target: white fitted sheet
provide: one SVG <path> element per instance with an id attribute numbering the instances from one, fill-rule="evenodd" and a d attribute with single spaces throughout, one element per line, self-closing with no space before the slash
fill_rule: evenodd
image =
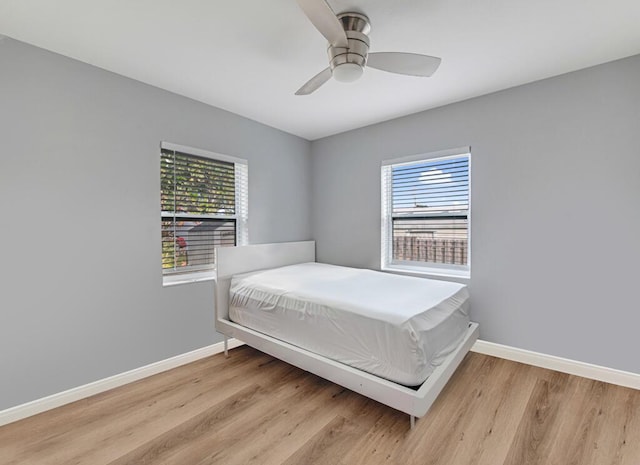
<path id="1" fill-rule="evenodd" d="M 316 263 L 305 263 L 234 276 L 231 281 L 229 315 L 234 322 L 321 355 L 401 384 L 412 386 L 422 384 L 443 359 L 459 345 L 469 324 L 468 307 L 469 294 L 466 286 L 456 283 L 395 275 L 381 272 Z"/>

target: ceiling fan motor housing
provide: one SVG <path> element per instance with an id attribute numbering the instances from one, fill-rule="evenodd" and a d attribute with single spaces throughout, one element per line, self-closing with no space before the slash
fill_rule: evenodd
<path id="1" fill-rule="evenodd" d="M 337 47 L 330 44 L 327 49 L 331 68 L 334 78 L 340 81 L 349 82 L 357 80 L 362 74 L 366 63 L 369 46 L 369 39 L 367 34 L 370 30 L 370 24 L 367 17 L 358 13 L 344 13 L 337 16 L 345 30 L 348 42 L 348 47 Z"/>

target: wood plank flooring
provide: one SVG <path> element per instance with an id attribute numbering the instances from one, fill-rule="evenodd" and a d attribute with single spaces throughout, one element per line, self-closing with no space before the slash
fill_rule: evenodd
<path id="1" fill-rule="evenodd" d="M 640 465 L 640 391 L 532 367 L 470 352 L 427 415 L 419 420 L 411 431 L 408 416 L 247 347 L 232 350 L 228 359 L 220 354 L 0 428 L 0 465 L 68 465 L 79 464 L 98 465 L 313 464 L 349 465 L 368 464 L 524 465 L 528 464 L 589 465 Z"/>

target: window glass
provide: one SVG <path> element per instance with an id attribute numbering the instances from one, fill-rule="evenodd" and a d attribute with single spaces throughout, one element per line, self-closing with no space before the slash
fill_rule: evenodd
<path id="1" fill-rule="evenodd" d="M 456 269 L 468 269 L 469 261 L 469 169 L 470 153 L 451 156 L 419 159 L 406 162 L 388 163 L 382 167 L 383 191 L 383 266 L 403 264 L 415 266 L 431 266 Z"/>
<path id="2" fill-rule="evenodd" d="M 164 275 L 207 270 L 212 270 L 215 264 L 215 247 L 226 246 L 234 246 L 240 243 L 246 243 L 246 163 L 236 163 L 211 157 L 193 154 L 173 149 L 161 148 L 161 222 L 162 244 L 162 269 Z"/>

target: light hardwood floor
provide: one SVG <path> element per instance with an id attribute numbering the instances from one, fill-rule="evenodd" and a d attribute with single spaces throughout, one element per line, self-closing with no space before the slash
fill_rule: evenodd
<path id="1" fill-rule="evenodd" d="M 134 465 L 151 464 L 199 465 L 208 464 L 322 464 L 341 465 L 410 464 L 485 465 L 515 464 L 640 465 L 640 392 L 470 352 L 429 413 L 411 430 L 407 416 L 245 346 L 232 350 L 228 359 L 217 355 L 0 428 L 0 464 L 38 465 L 43 464 Z"/>

